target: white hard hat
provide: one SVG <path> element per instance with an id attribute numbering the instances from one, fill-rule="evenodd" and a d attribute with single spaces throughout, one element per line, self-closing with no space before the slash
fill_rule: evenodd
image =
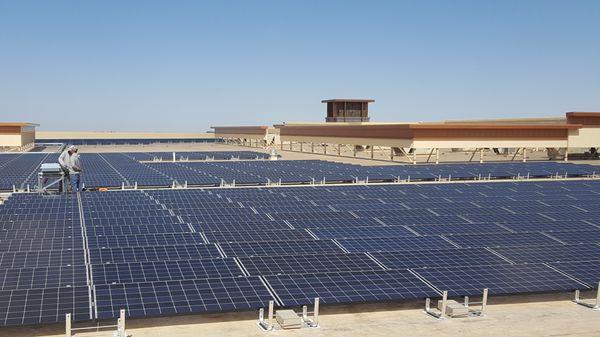
<path id="1" fill-rule="evenodd" d="M 74 145 L 70 145 L 68 148 L 69 151 L 73 151 L 77 150 L 77 147 Z"/>

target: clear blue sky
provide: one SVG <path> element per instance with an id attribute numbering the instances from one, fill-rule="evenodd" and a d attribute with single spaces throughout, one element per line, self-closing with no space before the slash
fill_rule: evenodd
<path id="1" fill-rule="evenodd" d="M 48 1 L 0 0 L 0 120 L 40 122 L 42 130 L 205 131 L 210 125 L 269 124 L 287 121 L 323 121 L 325 108 L 320 99 L 337 97 L 376 98 L 370 112 L 374 121 L 402 121 L 529 116 L 560 116 L 566 111 L 600 111 L 600 1 L 364 1 L 160 1 Z"/>

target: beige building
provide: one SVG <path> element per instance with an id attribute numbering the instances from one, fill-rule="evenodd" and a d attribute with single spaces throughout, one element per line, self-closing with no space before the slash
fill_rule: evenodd
<path id="1" fill-rule="evenodd" d="M 36 135 L 35 128 L 39 125 L 32 123 L 0 123 L 0 148 L 15 149 L 20 151 L 35 147 L 34 146 Z"/>

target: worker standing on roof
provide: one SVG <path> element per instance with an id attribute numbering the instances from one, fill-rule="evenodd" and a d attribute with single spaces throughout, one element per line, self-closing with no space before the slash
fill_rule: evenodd
<path id="1" fill-rule="evenodd" d="M 81 177 L 82 166 L 80 156 L 77 148 L 73 148 L 71 152 L 73 152 L 69 158 L 69 164 L 68 166 L 70 179 L 73 192 L 82 192 L 81 183 Z"/>
<path id="2" fill-rule="evenodd" d="M 71 145 L 61 153 L 58 160 L 62 170 L 63 170 L 64 176 L 64 184 L 67 188 L 68 191 L 70 184 L 69 168 L 71 155 L 75 152 L 72 151 L 78 149 L 73 145 Z M 62 192 L 62 190 L 63 184 L 59 185 L 59 192 Z"/>

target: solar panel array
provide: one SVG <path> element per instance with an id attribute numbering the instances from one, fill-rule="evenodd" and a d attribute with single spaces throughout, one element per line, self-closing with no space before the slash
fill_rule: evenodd
<path id="1" fill-rule="evenodd" d="M 79 195 L 44 196 L 33 194 L 13 194 L 0 208 L 0 326 L 62 321 L 66 312 L 73 312 L 75 320 L 117 317 L 121 308 L 134 317 L 255 309 L 264 306 L 273 299 L 279 307 L 309 304 L 318 296 L 325 304 L 415 299 L 437 297 L 446 289 L 453 295 L 478 295 L 486 286 L 493 295 L 595 288 L 600 277 L 600 226 L 596 210 L 600 204 L 600 180 L 438 184 L 316 186 L 271 188 L 169 189 L 83 193 Z"/>
<path id="2" fill-rule="evenodd" d="M 250 151 L 217 151 L 213 152 L 176 152 L 177 162 L 172 162 L 172 153 L 165 152 L 113 153 L 81 153 L 84 170 L 82 180 L 87 188 L 132 186 L 147 187 L 160 187 L 186 183 L 190 186 L 218 186 L 224 184 L 248 185 L 328 183 L 345 183 L 357 181 L 388 182 L 398 180 L 429 181 L 443 179 L 462 180 L 470 180 L 487 178 L 496 179 L 518 177 L 548 177 L 557 175 L 569 177 L 590 176 L 596 173 L 597 168 L 591 165 L 551 162 L 464 164 L 366 166 L 315 160 L 270 161 L 253 159 L 266 159 L 267 154 Z M 58 154 L 35 153 L 23 154 L 0 154 L 0 190 L 11 190 L 13 186 L 17 188 L 34 187 L 37 183 L 37 175 L 40 163 L 58 162 Z M 247 159 L 238 161 L 231 159 Z"/>

